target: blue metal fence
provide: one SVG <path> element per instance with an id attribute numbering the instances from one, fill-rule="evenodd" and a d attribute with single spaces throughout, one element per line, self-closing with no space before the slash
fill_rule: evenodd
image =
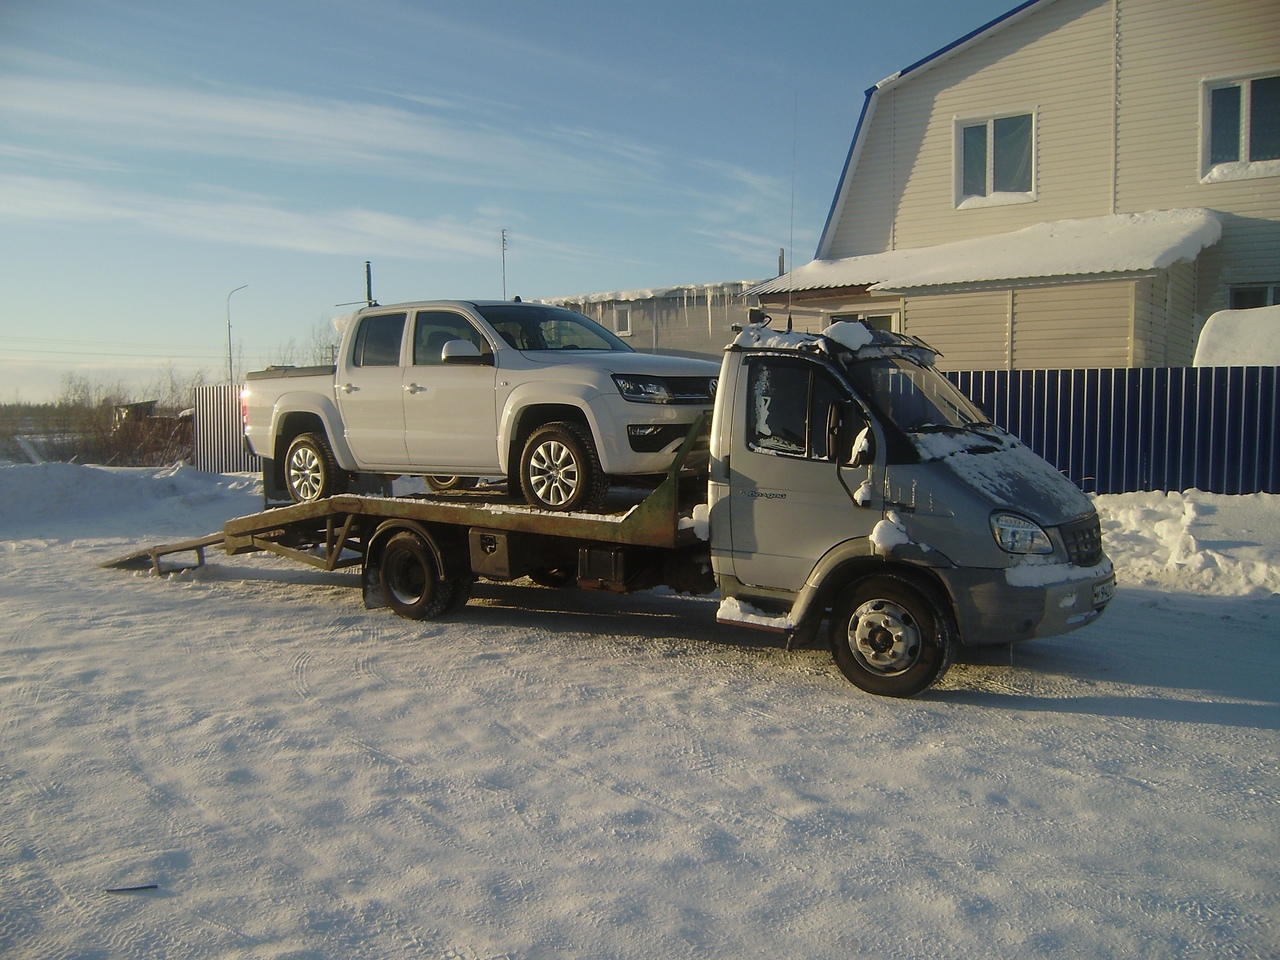
<path id="1" fill-rule="evenodd" d="M 997 423 L 1017 436 L 1086 491 L 1100 493 L 1194 488 L 1224 494 L 1280 493 L 1280 394 L 1277 390 L 1279 367 L 1193 368 L 1189 367 L 951 372 L 947 375 Z"/>

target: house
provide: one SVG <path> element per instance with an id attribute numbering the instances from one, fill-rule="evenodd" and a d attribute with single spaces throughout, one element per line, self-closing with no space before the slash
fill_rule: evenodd
<path id="1" fill-rule="evenodd" d="M 923 338 L 942 352 L 941 369 L 1178 366 L 1192 363 L 1200 326 L 1214 311 L 1280 304 L 1280 0 L 1031 0 L 869 89 L 814 261 L 752 289 L 768 311 L 789 311 L 798 329 L 820 329 L 836 317 L 857 318 Z"/>
<path id="2" fill-rule="evenodd" d="M 747 292 L 759 281 L 729 281 L 720 283 L 608 292 L 549 298 L 545 301 L 572 309 L 595 320 L 624 339 L 638 350 L 680 355 L 717 356 L 733 337 L 732 326 L 746 322 L 749 309 L 758 305 L 758 300 Z"/>

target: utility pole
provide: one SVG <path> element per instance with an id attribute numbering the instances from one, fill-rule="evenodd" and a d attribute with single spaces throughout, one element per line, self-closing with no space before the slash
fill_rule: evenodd
<path id="1" fill-rule="evenodd" d="M 249 284 L 245 284 L 230 291 L 227 296 L 226 307 L 227 342 L 228 360 L 228 384 L 235 385 L 233 366 L 232 339 L 232 330 L 230 308 L 230 303 L 231 297 L 234 293 L 246 288 Z"/>
<path id="2" fill-rule="evenodd" d="M 505 254 L 507 247 L 507 230 L 501 229 L 501 257 L 502 279 L 502 300 L 507 299 L 506 290 Z"/>

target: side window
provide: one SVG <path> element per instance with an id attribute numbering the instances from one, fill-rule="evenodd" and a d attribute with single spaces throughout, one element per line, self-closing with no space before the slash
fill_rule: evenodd
<path id="1" fill-rule="evenodd" d="M 407 316 L 404 312 L 399 314 L 376 315 L 363 318 L 355 340 L 351 364 L 358 367 L 379 366 L 399 366 L 402 340 Z"/>
<path id="2" fill-rule="evenodd" d="M 416 313 L 413 347 L 413 365 L 438 365 L 442 363 L 442 351 L 445 344 L 453 340 L 462 340 L 474 344 L 482 354 L 492 354 L 492 349 L 486 339 L 464 316 L 447 311 L 423 311 Z"/>
<path id="3" fill-rule="evenodd" d="M 818 460 L 828 460 L 826 425 L 830 407 L 846 399 L 846 395 L 830 376 L 812 364 L 788 360 L 766 358 L 750 363 L 748 378 L 747 441 L 749 449 L 763 454 L 801 457 Z"/>

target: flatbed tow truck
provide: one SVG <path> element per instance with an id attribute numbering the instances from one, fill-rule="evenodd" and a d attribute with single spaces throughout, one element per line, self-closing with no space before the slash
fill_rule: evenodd
<path id="1" fill-rule="evenodd" d="M 819 334 L 774 332 L 765 318 L 744 328 L 725 350 L 712 415 L 702 414 L 676 451 L 666 478 L 638 503 L 620 513 L 560 513 L 489 500 L 481 493 L 403 498 L 342 494 L 231 519 L 217 535 L 140 549 L 103 566 L 143 566 L 162 574 L 165 557 L 221 547 L 229 556 L 263 550 L 331 571 L 359 565 L 366 607 L 389 606 L 402 617 L 426 621 L 460 611 L 477 579 L 509 581 L 526 576 L 540 584 L 626 592 L 664 585 L 689 594 L 720 593 L 718 620 L 782 633 L 788 646 L 808 645 L 827 621 L 834 660 L 850 682 L 873 694 L 904 697 L 922 692 L 944 674 L 958 645 L 1001 645 L 1069 632 L 1096 620 L 1114 594 L 1115 575 L 1103 549 L 1099 521 L 1091 501 L 1051 466 L 991 422 L 933 368 L 934 351 L 916 338 L 839 322 Z"/>

